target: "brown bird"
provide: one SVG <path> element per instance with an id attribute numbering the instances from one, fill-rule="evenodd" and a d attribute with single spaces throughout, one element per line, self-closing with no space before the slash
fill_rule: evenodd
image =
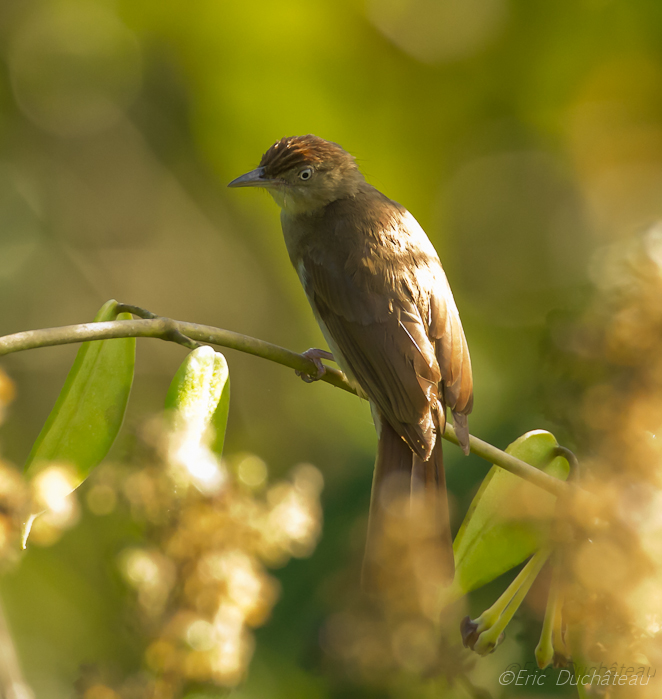
<path id="1" fill-rule="evenodd" d="M 281 207 L 281 223 L 287 249 L 334 359 L 360 394 L 369 398 L 379 438 L 373 482 L 363 582 L 371 588 L 392 564 L 386 555 L 387 539 L 396 528 L 417 539 L 428 562 L 431 556 L 446 570 L 445 579 L 452 578 L 454 567 L 442 451 L 447 406 L 451 409 L 456 433 L 465 453 L 469 452 L 468 416 L 474 403 L 470 356 L 455 301 L 435 249 L 411 213 L 366 182 L 352 156 L 336 144 L 312 135 L 283 138 L 265 152 L 258 168 L 232 181 L 228 187 L 264 187 Z M 320 358 L 332 358 L 327 351 L 310 349 L 306 354 L 316 362 L 319 379 L 325 371 Z M 400 496 L 406 497 L 409 507 L 399 509 L 393 505 Z"/>

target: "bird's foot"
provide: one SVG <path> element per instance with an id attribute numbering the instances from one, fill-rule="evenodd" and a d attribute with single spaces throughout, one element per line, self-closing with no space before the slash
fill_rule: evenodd
<path id="1" fill-rule="evenodd" d="M 333 360 L 333 356 L 330 352 L 320 349 L 311 348 L 301 354 L 303 356 L 312 361 L 315 365 L 317 370 L 314 375 L 298 370 L 294 373 L 307 383 L 311 383 L 321 379 L 326 374 L 326 368 L 322 362 L 321 359 Z"/>

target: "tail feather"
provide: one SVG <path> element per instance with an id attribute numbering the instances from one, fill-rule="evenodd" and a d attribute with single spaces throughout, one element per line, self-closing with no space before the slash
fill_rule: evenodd
<path id="1" fill-rule="evenodd" d="M 413 453 L 410 448 L 383 417 L 378 416 L 376 422 L 379 434 L 379 438 L 372 485 L 368 528 L 362 575 L 362 586 L 368 591 L 378 589 L 380 579 L 384 577 L 393 562 L 389 553 L 389 539 L 392 534 L 393 525 L 398 516 L 398 510 L 402 510 L 404 497 L 408 496 L 411 480 Z"/>
<path id="2" fill-rule="evenodd" d="M 441 582 L 450 582 L 454 572 L 454 564 L 441 439 L 437 439 L 430 458 L 426 461 L 417 456 L 384 418 L 380 416 L 379 439 L 372 489 L 368 530 L 361 585 L 369 592 L 375 592 L 399 580 L 411 590 L 411 575 L 428 576 L 431 571 L 437 571 L 433 576 Z"/>
<path id="3" fill-rule="evenodd" d="M 454 565 L 453 544 L 450 523 L 450 517 L 443 459 L 442 440 L 438 438 L 429 460 L 423 463 L 418 456 L 413 456 L 412 489 L 412 525 L 416 527 L 419 534 L 418 547 L 424 552 L 424 556 L 430 563 L 440 567 L 443 576 L 448 582 L 452 581 L 454 574 Z"/>
<path id="4" fill-rule="evenodd" d="M 453 425 L 457 436 L 464 453 L 468 455 L 470 451 L 470 444 L 469 437 L 470 439 L 468 424 L 468 418 L 467 414 L 457 412 L 453 412 Z"/>

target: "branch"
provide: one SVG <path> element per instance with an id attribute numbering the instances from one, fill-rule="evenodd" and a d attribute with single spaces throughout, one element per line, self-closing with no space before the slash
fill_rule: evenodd
<path id="1" fill-rule="evenodd" d="M 270 343 L 224 329 L 158 317 L 144 319 L 97 322 L 28 331 L 0 337 L 0 356 L 29 349 L 97 340 L 132 337 L 149 337 L 178 343 L 189 347 L 196 346 L 190 340 L 221 346 L 257 356 L 307 374 L 316 375 L 317 367 L 313 361 L 302 355 Z M 470 435 L 471 452 L 555 495 L 567 492 L 565 483 L 477 438 Z M 340 370 L 325 366 L 326 372 L 320 380 L 351 393 L 357 393 Z M 444 438 L 458 446 L 459 442 L 451 425 L 447 425 Z"/>
<path id="2" fill-rule="evenodd" d="M 470 434 L 470 448 L 471 452 L 492 463 L 524 479 L 556 496 L 566 493 L 568 487 L 565 482 L 550 475 Z M 452 426 L 447 424 L 444 436 L 447 440 L 459 446 L 459 441 Z"/>

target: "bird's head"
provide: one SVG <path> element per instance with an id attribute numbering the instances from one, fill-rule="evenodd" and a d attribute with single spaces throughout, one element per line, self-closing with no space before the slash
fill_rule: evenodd
<path id="1" fill-rule="evenodd" d="M 262 157 L 259 167 L 229 182 L 229 187 L 264 187 L 283 210 L 290 214 L 310 213 L 336 200 L 354 195 L 364 180 L 352 156 L 336 144 L 312 135 L 284 138 L 272 145 Z"/>

